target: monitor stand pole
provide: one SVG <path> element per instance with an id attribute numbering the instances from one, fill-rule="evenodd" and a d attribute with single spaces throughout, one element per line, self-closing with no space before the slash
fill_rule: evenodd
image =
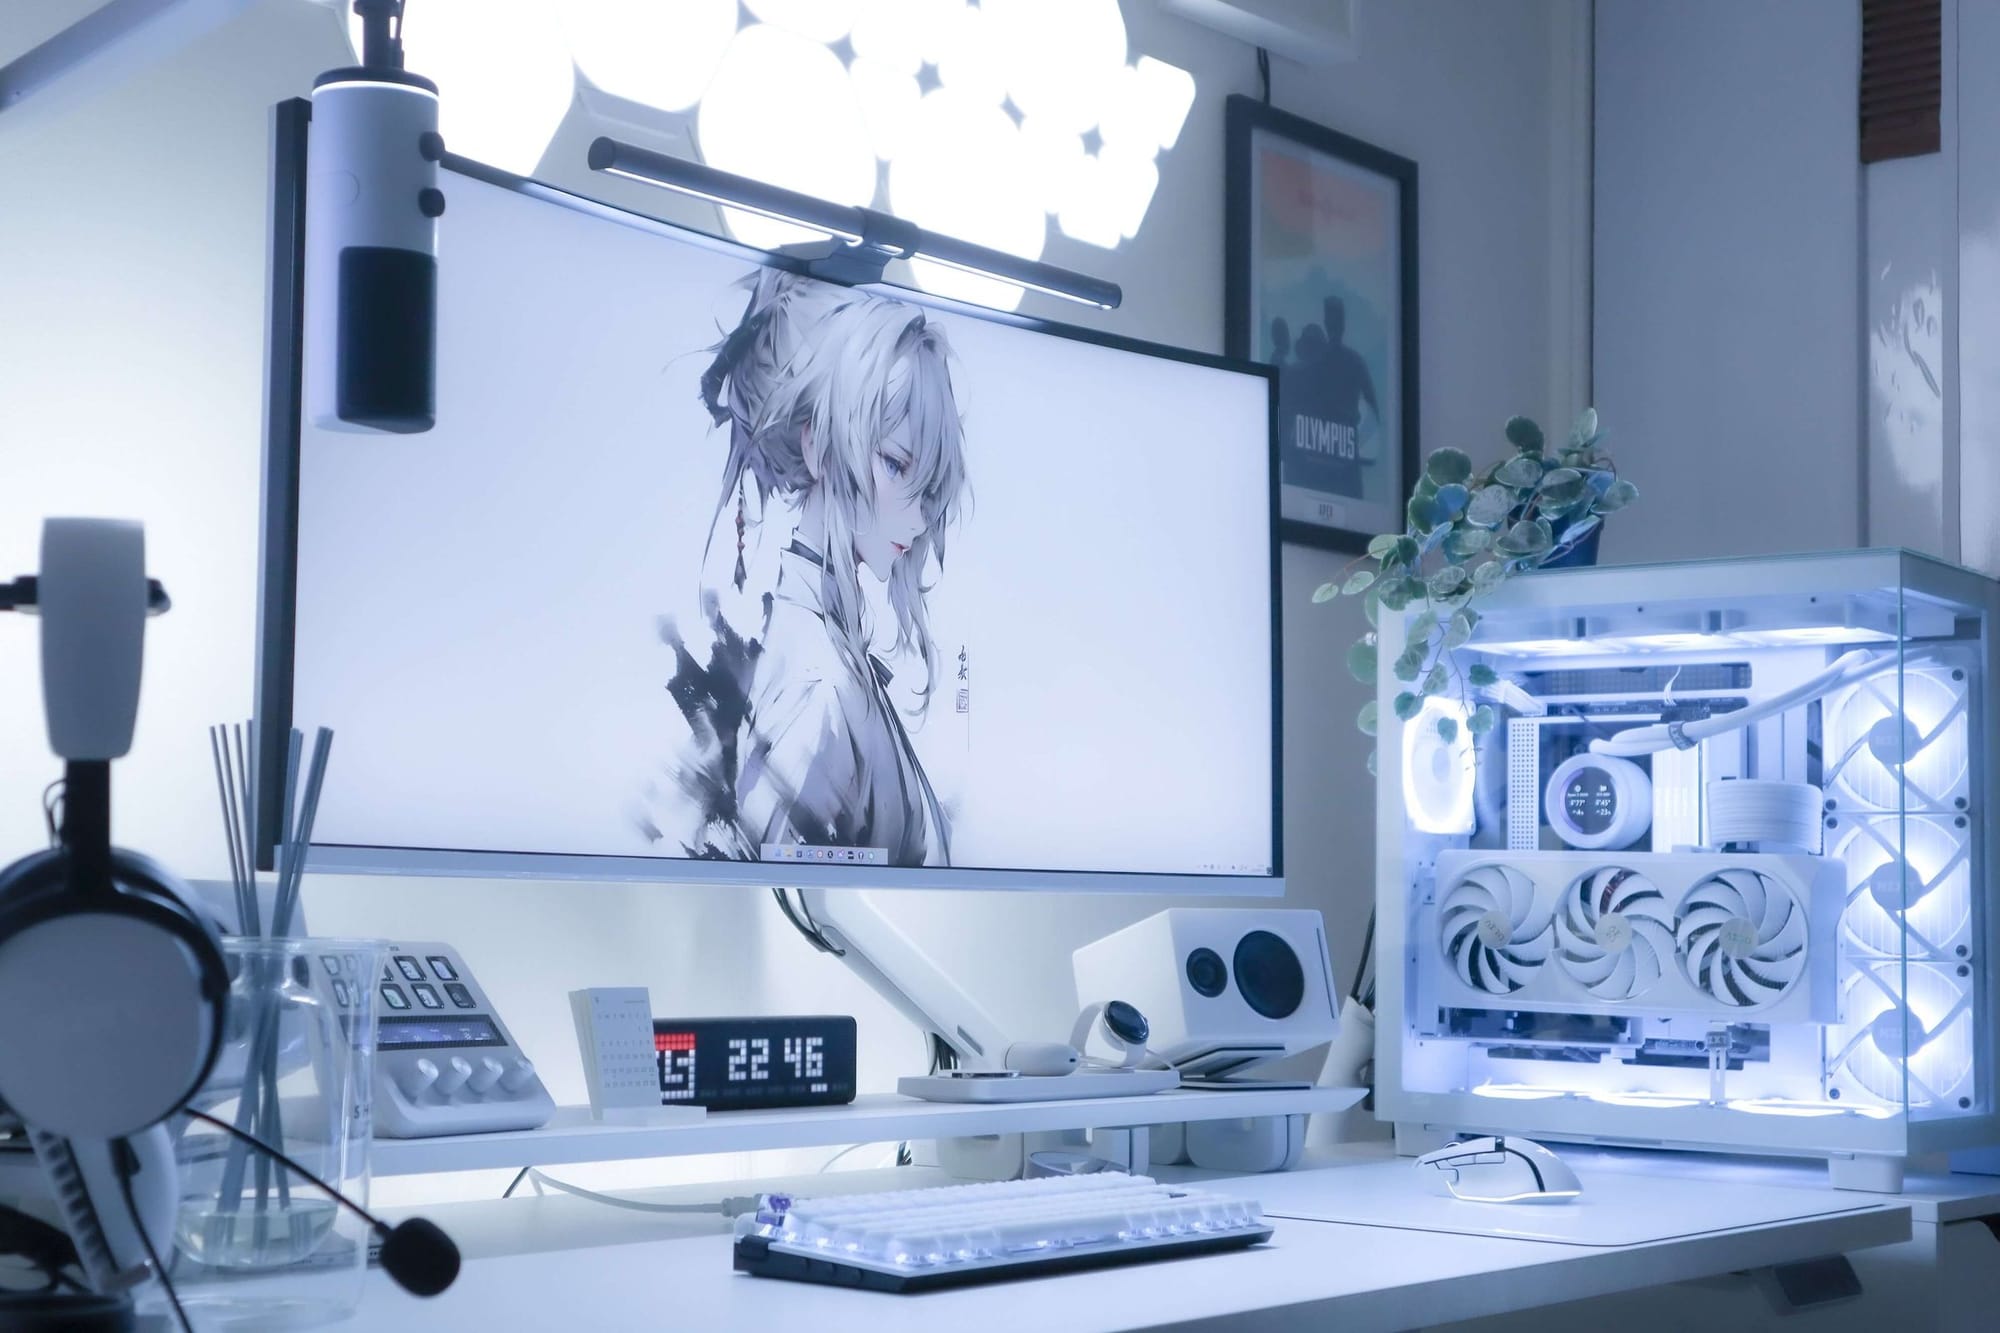
<path id="1" fill-rule="evenodd" d="M 877 907 L 870 890 L 801 889 L 800 894 L 815 924 L 850 968 L 903 1015 L 947 1044 L 957 1057 L 960 1069 L 1003 1070 L 1009 1040 L 989 1013 Z"/>

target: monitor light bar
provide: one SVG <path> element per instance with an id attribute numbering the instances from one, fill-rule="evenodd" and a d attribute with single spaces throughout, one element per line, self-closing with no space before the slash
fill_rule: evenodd
<path id="1" fill-rule="evenodd" d="M 697 163 L 644 149 L 602 136 L 590 145 L 587 162 L 592 169 L 816 231 L 839 243 L 846 252 L 824 267 L 808 266 L 818 276 L 854 283 L 880 280 L 881 269 L 889 260 L 918 258 L 1082 304 L 1115 310 L 1123 300 L 1118 284 L 921 229 L 884 212 L 839 204 Z"/>

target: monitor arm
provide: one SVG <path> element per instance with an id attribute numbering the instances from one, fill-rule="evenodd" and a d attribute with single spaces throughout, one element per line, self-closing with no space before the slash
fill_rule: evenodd
<path id="1" fill-rule="evenodd" d="M 917 944 L 881 912 L 869 890 L 802 889 L 800 893 L 814 926 L 846 965 L 908 1019 L 949 1046 L 965 1070 L 1004 1070 L 1009 1041 L 995 1019 Z"/>

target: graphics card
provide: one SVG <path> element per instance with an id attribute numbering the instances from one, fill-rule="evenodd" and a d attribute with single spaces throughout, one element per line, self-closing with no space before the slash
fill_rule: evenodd
<path id="1" fill-rule="evenodd" d="M 1414 945 L 1428 998 L 1439 1007 L 1637 1016 L 1699 1016 L 1726 1022 L 1835 1021 L 1838 1004 L 1834 981 L 1834 936 L 1843 903 L 1840 863 L 1819 857 L 1693 852 L 1671 854 L 1450 851 L 1439 856 L 1435 899 L 1425 908 Z"/>

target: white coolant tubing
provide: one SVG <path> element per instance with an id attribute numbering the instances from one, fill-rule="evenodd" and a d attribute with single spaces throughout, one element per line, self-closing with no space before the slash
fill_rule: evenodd
<path id="1" fill-rule="evenodd" d="M 1632 758 L 1672 749 L 1687 749 L 1706 739 L 1734 731 L 1845 686 L 1895 668 L 1899 659 L 1894 653 L 1875 656 L 1861 649 L 1842 655 L 1823 672 L 1779 694 L 1734 711 L 1683 723 L 1658 723 L 1623 731 L 1591 743 L 1593 753 Z"/>

